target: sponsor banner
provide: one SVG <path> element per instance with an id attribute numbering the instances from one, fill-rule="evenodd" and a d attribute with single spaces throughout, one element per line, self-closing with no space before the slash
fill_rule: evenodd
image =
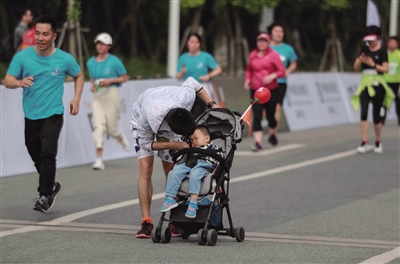
<path id="1" fill-rule="evenodd" d="M 57 167 L 60 168 L 85 164 L 94 162 L 96 157 L 94 141 L 92 134 L 93 129 L 92 118 L 92 94 L 90 91 L 90 83 L 86 82 L 84 86 L 84 90 L 82 95 L 79 114 L 76 116 L 69 115 L 69 102 L 73 99 L 74 93 L 74 83 L 65 83 L 64 95 L 63 100 L 65 108 L 64 119 L 64 124 L 60 135 L 57 159 Z M 1 126 L 0 131 L 0 147 L 1 151 L 0 160 L 0 177 L 35 172 L 36 170 L 24 144 L 24 116 L 22 108 L 22 89 L 7 89 L 3 86 L 0 86 L 0 97 L 1 105 L 0 122 Z M 129 81 L 122 86 L 119 90 L 122 102 L 120 128 L 122 132 L 130 142 L 131 146 L 129 151 L 125 151 L 115 140 L 107 135 L 105 142 L 103 157 L 105 161 L 109 160 L 134 157 L 136 156 L 130 131 L 131 108 L 133 104 L 142 92 L 149 88 L 164 86 L 175 85 L 179 86 L 182 83 L 173 79 L 159 79 L 155 80 L 149 80 Z"/>
<path id="2" fill-rule="evenodd" d="M 338 74 L 324 73 L 317 73 L 315 74 L 310 74 L 310 78 L 315 86 L 318 96 L 319 109 L 319 113 L 323 119 L 321 126 L 328 126 L 332 125 L 348 123 L 350 122 L 350 118 L 347 107 L 346 108 L 345 98 L 340 85 L 339 78 Z"/>
<path id="3" fill-rule="evenodd" d="M 294 73 L 289 75 L 287 92 L 285 96 L 283 109 L 290 131 L 300 130 L 332 125 L 350 123 L 356 123 L 360 122 L 360 111 L 355 112 L 350 102 L 351 97 L 354 95 L 362 75 L 358 73 Z M 395 104 L 393 103 L 387 114 L 387 120 L 396 119 Z M 368 120 L 372 123 L 372 104 L 370 104 L 368 114 Z"/>
<path id="4" fill-rule="evenodd" d="M 288 82 L 287 91 L 284 99 L 283 108 L 290 131 L 294 131 L 318 127 L 322 126 L 325 122 L 321 113 L 321 105 L 319 102 L 317 91 L 313 82 L 309 74 L 297 74 L 299 73 L 289 75 Z"/>
<path id="5" fill-rule="evenodd" d="M 360 121 L 360 109 L 356 112 L 350 102 L 351 98 L 355 93 L 359 83 L 361 79 L 361 74 L 353 73 L 340 73 L 339 76 L 340 85 L 344 96 L 344 101 L 348 110 L 349 115 L 351 124 L 352 123 L 359 123 Z M 368 120 L 372 122 L 372 107 L 370 107 L 368 115 Z"/>

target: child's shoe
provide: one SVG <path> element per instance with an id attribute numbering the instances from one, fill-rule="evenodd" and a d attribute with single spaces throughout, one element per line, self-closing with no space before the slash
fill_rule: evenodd
<path id="1" fill-rule="evenodd" d="M 186 217 L 190 218 L 194 218 L 196 217 L 196 213 L 198 208 L 197 204 L 191 203 L 189 203 L 188 208 L 185 214 Z"/>
<path id="2" fill-rule="evenodd" d="M 179 204 L 175 201 L 177 200 L 167 197 L 166 197 L 163 204 L 160 209 L 159 211 L 161 212 L 165 212 L 169 211 L 174 208 L 178 206 Z"/>

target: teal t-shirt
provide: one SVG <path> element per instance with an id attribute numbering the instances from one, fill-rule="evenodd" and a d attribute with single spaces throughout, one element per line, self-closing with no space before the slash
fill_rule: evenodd
<path id="1" fill-rule="evenodd" d="M 62 98 L 64 91 L 64 83 L 66 74 L 73 77 L 78 75 L 80 71 L 80 67 L 73 56 L 68 53 L 58 49 L 50 56 L 39 56 L 35 51 L 33 45 L 21 51 L 15 55 L 6 73 L 14 76 L 18 79 L 22 79 L 29 76 L 33 76 L 34 78 L 32 87 L 27 88 L 23 88 L 23 109 L 25 117 L 32 120 L 43 119 L 56 114 L 64 114 L 64 108 Z"/>
<path id="2" fill-rule="evenodd" d="M 123 64 L 121 60 L 113 54 L 109 54 L 105 60 L 101 62 L 96 61 L 94 57 L 90 58 L 87 63 L 87 67 L 89 71 L 90 78 L 94 80 L 98 79 L 102 79 L 117 78 L 127 73 L 126 69 Z M 120 84 L 114 83 L 111 85 L 120 87 L 122 85 Z"/>
<path id="3" fill-rule="evenodd" d="M 197 56 L 192 56 L 188 54 L 190 53 L 185 53 L 181 55 L 178 61 L 177 72 L 181 72 L 181 69 L 184 64 L 186 67 L 186 72 L 184 75 L 184 79 L 185 81 L 188 77 L 192 77 L 201 83 L 199 77 L 208 74 L 208 69 L 214 70 L 218 65 L 212 55 L 206 52 L 201 51 Z"/>
<path id="4" fill-rule="evenodd" d="M 289 45 L 285 43 L 282 43 L 282 44 L 278 46 L 270 45 L 272 49 L 278 53 L 282 62 L 284 65 L 285 69 L 287 69 L 291 63 L 297 60 L 297 56 L 293 48 Z M 279 78 L 278 81 L 278 83 L 286 83 L 288 79 L 284 78 Z"/>

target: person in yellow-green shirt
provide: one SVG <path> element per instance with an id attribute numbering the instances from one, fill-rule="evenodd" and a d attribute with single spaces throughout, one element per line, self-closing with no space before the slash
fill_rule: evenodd
<path id="1" fill-rule="evenodd" d="M 400 58 L 399 41 L 397 37 L 390 37 L 388 43 L 388 61 L 389 69 L 388 73 L 384 74 L 384 77 L 389 86 L 393 91 L 395 95 L 395 100 L 396 112 L 398 120 L 398 124 L 400 127 L 400 100 L 399 96 L 400 76 Z M 385 119 L 384 117 L 383 122 L 384 124 Z"/>

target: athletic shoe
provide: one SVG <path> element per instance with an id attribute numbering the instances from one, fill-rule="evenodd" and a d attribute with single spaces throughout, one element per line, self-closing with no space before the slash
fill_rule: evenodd
<path id="1" fill-rule="evenodd" d="M 159 211 L 162 213 L 163 212 L 165 212 L 169 211 L 174 208 L 178 206 L 179 204 L 175 201 L 177 200 L 167 197 L 166 197 L 163 204 L 160 209 Z"/>
<path id="2" fill-rule="evenodd" d="M 364 143 L 357 148 L 358 153 L 364 154 L 365 153 L 369 151 L 370 149 L 371 151 L 371 147 L 367 144 L 369 143 Z"/>
<path id="3" fill-rule="evenodd" d="M 276 146 L 278 144 L 278 140 L 276 136 L 277 135 L 271 135 L 268 140 L 268 141 L 272 146 Z"/>
<path id="4" fill-rule="evenodd" d="M 190 218 L 194 218 L 196 217 L 196 213 L 198 208 L 197 204 L 191 203 L 189 203 L 187 210 L 185 214 L 186 217 Z"/>
<path id="5" fill-rule="evenodd" d="M 261 151 L 262 150 L 262 146 L 259 142 L 255 142 L 254 146 L 251 147 L 251 150 L 255 152 Z"/>
<path id="6" fill-rule="evenodd" d="M 46 210 L 49 210 L 54 206 L 56 199 L 61 192 L 63 188 L 63 185 L 59 182 L 55 182 L 55 188 L 49 198 L 49 208 Z"/>
<path id="7" fill-rule="evenodd" d="M 383 152 L 382 145 L 380 142 L 376 142 L 375 144 L 374 151 L 375 153 L 379 153 L 379 154 Z"/>
<path id="8" fill-rule="evenodd" d="M 151 238 L 151 233 L 153 228 L 153 224 L 150 223 L 150 221 L 143 221 L 141 225 L 141 229 L 137 232 L 136 237 L 139 238 Z"/>
<path id="9" fill-rule="evenodd" d="M 125 151 L 128 151 L 130 147 L 129 141 L 127 139 L 122 133 L 117 139 L 118 143 L 120 143 Z"/>
<path id="10" fill-rule="evenodd" d="M 104 170 L 105 168 L 104 164 L 101 158 L 97 158 L 95 163 L 93 165 L 93 170 Z"/>
<path id="11" fill-rule="evenodd" d="M 37 199 L 35 204 L 33 208 L 33 210 L 40 211 L 38 212 L 43 212 L 43 213 L 47 211 L 50 207 L 49 202 L 49 198 L 43 195 Z"/>
<path id="12" fill-rule="evenodd" d="M 170 230 L 172 235 L 172 237 L 180 237 L 181 235 L 181 229 L 176 227 L 170 222 L 169 225 Z"/>

